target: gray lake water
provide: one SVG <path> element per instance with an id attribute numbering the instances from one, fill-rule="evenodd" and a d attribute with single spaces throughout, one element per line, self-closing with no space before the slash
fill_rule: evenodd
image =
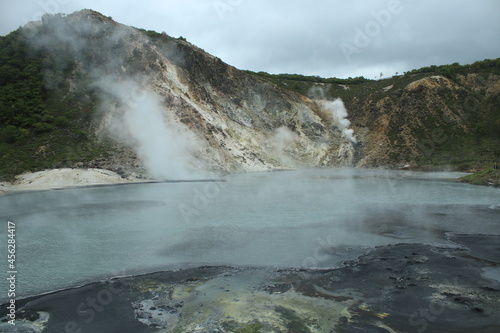
<path id="1" fill-rule="evenodd" d="M 234 175 L 226 177 L 223 182 L 188 182 L 141 184 L 44 191 L 15 194 L 0 197 L 1 243 L 7 244 L 7 221 L 16 222 L 17 259 L 17 296 L 22 297 L 79 285 L 111 277 L 206 265 L 326 268 L 336 267 L 376 246 L 403 243 L 430 243 L 453 247 L 454 243 L 446 239 L 446 232 L 500 235 L 500 189 L 468 185 L 451 180 L 462 175 L 455 173 L 433 173 L 354 169 L 321 169 Z M 5 277 L 0 280 L 0 301 L 7 300 L 7 283 Z M 7 249 L 3 245 L 2 274 L 7 275 Z"/>

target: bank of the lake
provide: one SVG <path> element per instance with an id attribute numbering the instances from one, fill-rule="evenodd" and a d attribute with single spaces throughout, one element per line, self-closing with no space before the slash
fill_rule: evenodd
<path id="1" fill-rule="evenodd" d="M 497 332 L 500 328 L 498 295 L 500 291 L 500 280 L 486 276 L 485 271 L 498 270 L 500 254 L 497 246 L 500 236 L 448 234 L 448 238 L 457 244 L 453 247 L 434 246 L 426 244 L 399 244 L 376 248 L 337 269 L 321 270 L 310 270 L 209 266 L 113 279 L 19 301 L 15 328 L 4 321 L 0 322 L 0 332 L 62 332 L 69 328 L 66 332 L 97 333 L 120 332 L 124 333 L 233 332 L 379 332 Z M 0 318 L 6 318 L 7 308 L 6 304 L 0 306 Z"/>
<path id="2" fill-rule="evenodd" d="M 27 191 L 57 189 L 71 187 L 102 185 L 124 184 L 129 183 L 142 182 L 146 180 L 133 177 L 125 178 L 114 172 L 109 170 L 93 168 L 78 169 L 76 168 L 61 168 L 59 169 L 51 169 L 35 172 L 26 172 L 15 177 L 15 181 L 11 182 L 4 182 L 0 183 L 0 195 L 22 191 Z"/>
<path id="3" fill-rule="evenodd" d="M 500 169 L 491 167 L 491 168 L 485 169 L 464 177 L 460 178 L 461 181 L 467 183 L 475 185 L 484 185 L 489 186 L 500 187 Z"/>

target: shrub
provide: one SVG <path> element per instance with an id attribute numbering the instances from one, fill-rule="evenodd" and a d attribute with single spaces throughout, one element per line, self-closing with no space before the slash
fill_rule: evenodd
<path id="1" fill-rule="evenodd" d="M 1 141 L 10 144 L 12 144 L 25 139 L 29 136 L 29 131 L 26 129 L 17 127 L 12 125 L 8 125 L 0 131 L 0 135 Z"/>
<path id="2" fill-rule="evenodd" d="M 36 133 L 42 133 L 51 131 L 53 128 L 53 126 L 47 123 L 42 122 L 38 122 L 32 125 L 35 132 Z"/>

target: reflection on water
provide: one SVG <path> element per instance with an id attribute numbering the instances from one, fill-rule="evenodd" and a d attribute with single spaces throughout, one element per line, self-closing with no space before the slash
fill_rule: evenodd
<path id="1" fill-rule="evenodd" d="M 482 276 L 488 279 L 493 280 L 499 283 L 500 283 L 500 267 L 486 267 L 482 269 L 483 273 Z"/>
<path id="2" fill-rule="evenodd" d="M 101 187 L 25 193 L 0 197 L 1 221 L 14 220 L 17 224 L 19 291 L 23 296 L 56 289 L 111 276 L 140 273 L 190 266 L 208 265 L 295 267 L 332 267 L 354 258 L 370 247 L 405 242 L 435 242 L 452 245 L 444 236 L 444 232 L 494 234 L 500 234 L 499 213 L 500 193 L 498 189 L 461 184 L 447 179 L 460 175 L 449 173 L 426 173 L 377 170 L 322 169 L 287 172 L 256 173 L 228 176 L 225 182 L 193 183 L 167 183 Z M 7 238 L 7 227 L 0 229 L 0 237 Z"/>

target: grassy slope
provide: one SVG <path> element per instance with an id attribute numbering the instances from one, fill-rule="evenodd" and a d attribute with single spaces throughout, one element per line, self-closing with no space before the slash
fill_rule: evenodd
<path id="1" fill-rule="evenodd" d="M 463 177 L 460 179 L 464 182 L 476 185 L 487 185 L 496 187 L 500 187 L 500 170 L 493 168 L 490 168 L 480 171 L 468 176 Z"/>

